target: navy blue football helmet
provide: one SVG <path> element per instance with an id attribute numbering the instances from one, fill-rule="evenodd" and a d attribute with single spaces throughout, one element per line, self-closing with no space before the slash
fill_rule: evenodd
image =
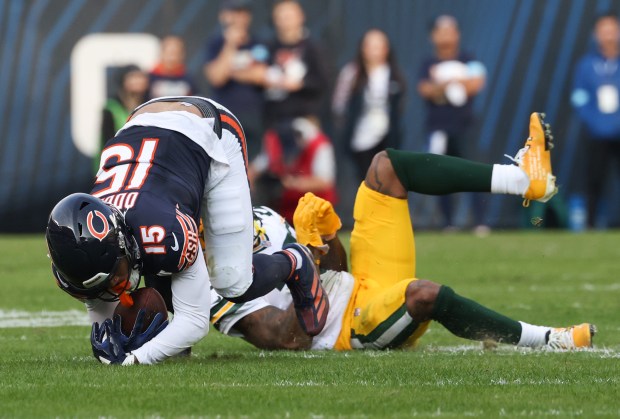
<path id="1" fill-rule="evenodd" d="M 126 257 L 130 272 L 127 290 L 133 290 L 139 285 L 141 262 L 138 244 L 125 223 L 123 214 L 115 207 L 107 204 L 100 199 L 84 193 L 75 193 L 64 198 L 55 206 L 50 215 L 46 231 L 46 239 L 52 264 L 52 270 L 60 288 L 79 299 L 93 299 L 98 298 L 111 301 L 118 300 L 119 294 L 111 290 L 111 282 L 117 271 L 122 260 Z"/>

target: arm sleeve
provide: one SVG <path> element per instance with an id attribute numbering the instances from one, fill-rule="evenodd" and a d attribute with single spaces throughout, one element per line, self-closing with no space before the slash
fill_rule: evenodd
<path id="1" fill-rule="evenodd" d="M 92 300 L 86 300 L 85 304 L 89 318 L 91 323 L 98 322 L 96 323 L 102 324 L 105 319 L 112 318 L 115 309 L 119 301 L 110 302 L 97 299 Z"/>
<path id="2" fill-rule="evenodd" d="M 205 261 L 201 256 L 195 263 L 180 273 L 172 275 L 172 299 L 175 316 L 168 326 L 152 340 L 133 352 L 141 364 L 154 364 L 179 353 L 185 349 L 191 347 L 208 334 L 211 299 L 210 292 L 210 283 Z"/>

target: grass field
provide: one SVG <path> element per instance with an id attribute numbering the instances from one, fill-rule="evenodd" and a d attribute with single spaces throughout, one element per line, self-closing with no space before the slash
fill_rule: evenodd
<path id="1" fill-rule="evenodd" d="M 446 235 L 422 233 L 416 236 L 418 276 L 452 286 L 456 291 L 512 317 L 529 323 L 561 326 L 588 321 L 599 326 L 593 350 L 571 353 L 551 353 L 521 350 L 501 346 L 496 350 L 483 350 L 481 345 L 453 337 L 437 324 L 433 324 L 415 351 L 363 352 L 267 352 L 254 349 L 242 341 L 213 332 L 195 348 L 191 359 L 173 360 L 156 366 L 112 367 L 99 364 L 92 357 L 88 340 L 90 326 L 32 327 L 11 327 L 16 317 L 52 320 L 57 313 L 81 309 L 81 305 L 57 290 L 51 278 L 43 236 L 0 236 L 0 381 L 0 417 L 435 417 L 620 417 L 620 232 L 579 234 L 539 232 L 528 233 L 496 233 L 483 240 L 467 234 Z"/>

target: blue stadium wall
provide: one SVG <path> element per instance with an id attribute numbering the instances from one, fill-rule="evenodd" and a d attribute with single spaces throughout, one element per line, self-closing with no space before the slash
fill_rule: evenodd
<path id="1" fill-rule="evenodd" d="M 580 125 L 569 103 L 572 68 L 579 56 L 592 46 L 591 27 L 595 15 L 605 10 L 620 8 L 619 1 L 596 0 L 304 0 L 311 35 L 323 43 L 332 82 L 341 66 L 352 57 L 361 34 L 370 27 L 383 28 L 391 38 L 400 63 L 408 78 L 409 86 L 406 114 L 404 148 L 419 151 L 426 147 L 422 132 L 424 106 L 415 92 L 417 67 L 430 50 L 427 29 L 430 18 L 443 13 L 453 14 L 461 23 L 463 48 L 474 53 L 488 68 L 488 84 L 474 105 L 480 120 L 468 148 L 471 156 L 486 162 L 500 161 L 504 153 L 514 154 L 527 134 L 528 114 L 534 110 L 545 110 L 554 128 L 557 145 L 554 164 L 565 195 L 580 188 Z M 76 42 L 89 33 L 144 32 L 160 36 L 175 32 L 187 40 L 189 69 L 200 83 L 205 95 L 209 92 L 201 74 L 205 41 L 217 28 L 218 0 L 5 0 L 0 2 L 0 225 L 0 232 L 43 231 L 48 214 L 55 202 L 68 193 L 88 190 L 92 180 L 91 161 L 76 149 L 71 138 L 70 93 L 70 53 Z M 522 218 L 519 200 L 493 196 L 487 200 L 486 220 L 495 226 L 518 227 Z M 355 186 L 350 179 L 352 171 L 345 159 L 341 159 L 339 182 L 343 192 L 339 206 L 343 213 L 350 214 Z M 264 36 L 270 34 L 269 11 L 271 1 L 255 0 L 255 31 Z M 422 226 L 431 224 L 432 220 L 421 212 L 419 220 Z M 331 131 L 327 110 L 324 114 L 326 130 Z M 617 212 L 618 204 L 612 200 L 608 207 Z"/>

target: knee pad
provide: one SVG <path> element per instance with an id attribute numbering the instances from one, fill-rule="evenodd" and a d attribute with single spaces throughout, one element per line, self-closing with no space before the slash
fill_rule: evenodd
<path id="1" fill-rule="evenodd" d="M 226 298 L 233 298 L 242 295 L 250 286 L 252 282 L 252 276 L 243 273 L 239 266 L 214 265 L 213 267 L 209 266 L 209 270 L 213 287 L 217 293 Z"/>

